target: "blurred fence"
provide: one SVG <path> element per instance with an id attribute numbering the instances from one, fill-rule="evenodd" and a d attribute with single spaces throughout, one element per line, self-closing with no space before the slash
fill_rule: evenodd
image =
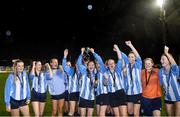
<path id="1" fill-rule="evenodd" d="M 13 70 L 11 66 L 0 66 L 0 73 L 8 73 L 13 71 L 11 70 Z"/>
<path id="2" fill-rule="evenodd" d="M 13 67 L 11 66 L 0 66 L 0 73 L 9 73 L 13 71 Z M 25 66 L 25 70 L 28 71 L 29 70 L 29 66 Z"/>

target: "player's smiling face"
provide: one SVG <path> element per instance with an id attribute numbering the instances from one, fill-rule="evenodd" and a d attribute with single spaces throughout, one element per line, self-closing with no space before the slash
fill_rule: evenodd
<path id="1" fill-rule="evenodd" d="M 24 69 L 24 63 L 22 62 L 18 62 L 16 68 L 17 72 L 22 72 Z"/>
<path id="2" fill-rule="evenodd" d="M 87 66 L 88 70 L 91 72 L 93 72 L 95 68 L 95 65 L 93 61 L 92 61 L 88 63 Z"/>
<path id="3" fill-rule="evenodd" d="M 58 69 L 58 60 L 56 59 L 52 59 L 50 64 L 52 68 L 56 69 L 57 67 Z"/>
<path id="4" fill-rule="evenodd" d="M 37 62 L 36 63 L 36 70 L 41 71 L 42 67 L 42 65 L 40 61 L 39 61 Z"/>

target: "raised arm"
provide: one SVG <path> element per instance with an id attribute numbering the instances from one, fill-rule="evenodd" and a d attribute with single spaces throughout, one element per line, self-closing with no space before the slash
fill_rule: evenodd
<path id="1" fill-rule="evenodd" d="M 115 43 L 114 46 L 113 50 L 117 53 L 118 61 L 116 65 L 116 70 L 120 72 L 122 69 L 122 56 L 121 52 L 119 48 Z"/>
<path id="2" fill-rule="evenodd" d="M 113 49 L 117 54 L 117 56 L 119 60 L 122 59 L 122 55 L 120 50 L 119 47 L 115 44 L 114 43 L 114 48 Z"/>
<path id="3" fill-rule="evenodd" d="M 127 46 L 131 48 L 132 52 L 134 53 L 136 57 L 140 57 L 140 56 L 138 52 L 132 44 L 131 41 L 127 41 L 125 42 Z"/>
<path id="4" fill-rule="evenodd" d="M 83 54 L 85 50 L 85 48 L 81 48 L 81 53 L 78 58 L 77 63 L 78 68 L 82 75 L 83 74 L 86 72 L 86 68 L 85 65 L 82 64 Z"/>
<path id="5" fill-rule="evenodd" d="M 172 65 L 176 65 L 176 63 L 172 55 L 169 54 L 169 47 L 165 46 L 164 49 L 164 53 L 167 57 L 169 60 L 171 64 Z"/>
<path id="6" fill-rule="evenodd" d="M 64 52 L 64 56 L 62 62 L 62 66 L 64 70 L 68 75 L 72 75 L 72 71 L 73 69 L 69 66 L 65 63 L 67 63 L 68 49 L 65 49 Z"/>
<path id="7" fill-rule="evenodd" d="M 93 48 L 90 48 L 90 50 L 94 57 L 100 65 L 100 69 L 103 73 L 106 72 L 106 68 L 103 61 L 101 57 L 96 53 L 95 52 Z"/>
<path id="8" fill-rule="evenodd" d="M 49 74 L 48 74 L 50 79 L 52 79 L 53 75 L 52 70 L 49 64 L 50 63 L 46 63 L 45 65 L 48 70 L 49 70 Z"/>

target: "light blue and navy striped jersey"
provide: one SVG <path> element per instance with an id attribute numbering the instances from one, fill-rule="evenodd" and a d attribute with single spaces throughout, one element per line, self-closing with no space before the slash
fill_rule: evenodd
<path id="1" fill-rule="evenodd" d="M 87 100 L 94 100 L 95 98 L 95 93 L 94 88 L 92 84 L 92 80 L 96 79 L 95 78 L 95 73 L 93 72 L 92 74 L 91 72 L 89 76 L 88 76 L 87 69 L 82 63 L 82 59 L 83 55 L 81 54 L 79 57 L 77 62 L 78 68 L 82 76 L 81 75 L 82 79 L 82 83 L 81 86 L 80 97 Z M 91 78 L 89 78 L 90 75 Z"/>
<path id="2" fill-rule="evenodd" d="M 112 93 L 117 91 L 118 90 L 124 89 L 123 84 L 122 78 L 121 77 L 121 73 L 120 75 L 121 71 L 118 70 L 116 66 L 116 68 L 115 71 L 111 72 L 110 70 L 107 71 L 109 79 L 108 80 L 108 91 Z M 117 66 L 121 64 L 120 60 L 117 61 L 119 62 L 115 65 Z"/>
<path id="3" fill-rule="evenodd" d="M 66 63 L 67 62 L 65 57 L 64 59 L 63 57 L 62 65 L 65 72 L 67 73 L 69 81 L 68 84 L 69 84 L 68 91 L 70 93 L 79 92 L 79 90 L 78 83 L 79 85 L 78 80 L 78 73 L 76 73 L 76 70 L 72 67 L 67 66 Z"/>
<path id="4" fill-rule="evenodd" d="M 108 86 L 104 85 L 105 79 L 103 74 L 107 71 L 105 67 L 100 66 L 100 70 L 97 72 L 98 78 L 98 82 L 96 90 L 96 96 L 97 96 L 101 94 L 108 94 Z M 103 64 L 103 62 L 101 58 L 98 54 L 94 53 L 93 54 L 94 58 L 98 61 L 102 63 L 100 64 Z"/>
<path id="5" fill-rule="evenodd" d="M 99 71 L 98 73 L 97 71 L 98 78 L 98 82 L 96 90 L 96 96 L 100 95 L 101 94 L 108 94 L 108 88 L 105 84 L 104 86 L 105 79 L 103 74 L 101 74 L 103 73 Z"/>
<path id="6" fill-rule="evenodd" d="M 65 73 L 65 90 L 68 91 L 69 87 L 69 78 L 66 72 Z"/>
<path id="7" fill-rule="evenodd" d="M 125 92 L 126 89 L 125 89 L 127 86 L 124 74 L 123 69 L 120 73 L 120 77 L 122 81 L 122 86 Z"/>
<path id="8" fill-rule="evenodd" d="M 48 74 L 47 77 L 48 80 L 47 81 L 48 88 L 50 95 L 59 95 L 65 92 L 65 73 L 60 71 L 60 69 L 52 69 L 53 75 L 51 79 Z M 50 72 L 46 73 L 49 74 L 49 73 Z"/>
<path id="9" fill-rule="evenodd" d="M 180 101 L 180 84 L 177 80 L 179 76 L 179 69 L 177 65 L 171 65 L 170 72 L 167 74 L 166 75 L 165 70 L 166 69 L 162 68 L 159 70 L 159 74 L 160 84 L 163 85 L 165 97 L 165 100 L 172 101 Z"/>
<path id="10" fill-rule="evenodd" d="M 14 80 L 14 74 L 12 73 L 10 73 L 6 81 L 4 94 L 4 98 L 6 105 L 6 106 L 10 106 L 10 97 L 12 97 L 14 99 L 20 101 L 18 100 L 30 99 L 30 88 L 27 74 L 24 70 L 22 73 L 18 73 L 17 75 L 17 79 L 16 77 L 17 80 Z"/>
<path id="11" fill-rule="evenodd" d="M 82 84 L 82 77 L 81 73 L 79 73 L 78 78 L 78 82 L 79 92 L 81 92 Z"/>
<path id="12" fill-rule="evenodd" d="M 130 63 L 126 63 L 126 67 L 127 71 L 126 78 L 125 77 L 126 82 L 127 86 L 126 84 L 127 87 L 125 87 L 126 91 L 125 91 L 127 95 L 134 95 L 142 93 L 142 90 L 141 77 L 142 61 L 139 55 L 138 57 L 136 57 L 135 63 L 134 63 L 132 68 L 129 67 L 131 67 Z"/>
<path id="13" fill-rule="evenodd" d="M 111 93 L 118 91 L 116 90 L 120 90 L 124 88 L 123 86 L 122 77 L 121 79 L 121 74 L 120 74 L 122 70 L 122 59 L 118 60 L 117 65 L 116 63 L 115 71 L 113 73 L 109 71 L 111 70 L 107 69 L 106 68 L 100 56 L 95 53 L 93 54 L 96 59 L 100 65 L 100 70 L 101 68 L 102 73 L 107 72 L 108 74 L 108 92 L 112 92 Z"/>
<path id="14" fill-rule="evenodd" d="M 31 72 L 29 76 L 32 81 L 32 88 L 30 89 L 34 89 L 36 92 L 41 93 L 45 93 L 47 90 L 46 76 L 44 72 L 40 72 L 40 74 L 39 75 L 31 74 Z"/>
<path id="15" fill-rule="evenodd" d="M 128 86 L 128 84 L 126 76 L 126 71 L 125 73 L 122 69 L 121 74 L 121 76 L 123 84 L 123 86 L 125 93 L 126 93 Z M 129 63 L 127 55 L 122 52 L 122 61 L 124 65 L 124 66 L 121 67 L 125 69 L 127 64 Z"/>

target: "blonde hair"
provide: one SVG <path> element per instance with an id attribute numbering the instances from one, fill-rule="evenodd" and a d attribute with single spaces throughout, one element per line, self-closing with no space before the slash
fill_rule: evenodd
<path id="1" fill-rule="evenodd" d="M 146 58 L 142 61 L 145 63 L 145 61 L 150 60 L 152 64 L 154 64 L 154 60 L 153 62 L 152 58 Z"/>
<path id="2" fill-rule="evenodd" d="M 15 85 L 18 79 L 17 76 L 17 68 L 16 70 L 17 65 L 19 62 L 23 62 L 24 61 L 17 59 L 19 60 L 14 61 L 13 66 L 13 73 L 14 77 L 14 81 Z"/>

